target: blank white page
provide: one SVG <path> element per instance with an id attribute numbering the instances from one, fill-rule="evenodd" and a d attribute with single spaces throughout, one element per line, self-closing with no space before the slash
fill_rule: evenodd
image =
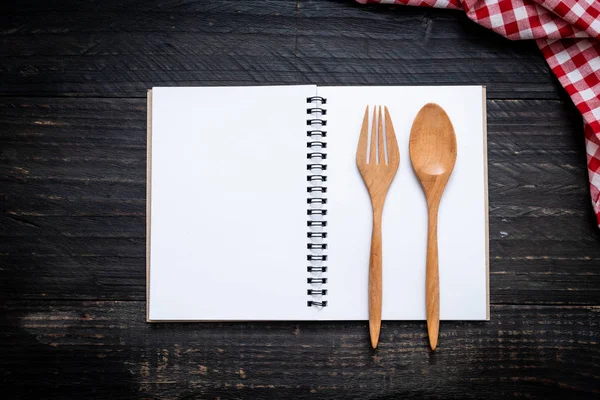
<path id="1" fill-rule="evenodd" d="M 150 234 L 148 280 L 148 317 L 150 321 L 173 320 L 254 320 L 314 319 L 319 311 L 307 305 L 306 286 L 306 98 L 315 94 L 315 86 L 276 87 L 154 88 L 152 92 L 150 156 L 148 161 L 151 172 L 150 189 Z"/>
<path id="2" fill-rule="evenodd" d="M 483 87 L 449 87 L 318 87 L 318 94 L 327 99 L 328 141 L 328 255 L 329 259 L 328 282 L 328 306 L 323 315 L 324 319 L 347 320 L 368 320 L 368 270 L 372 217 L 369 196 L 356 165 L 355 158 L 358 140 L 366 105 L 388 105 L 400 149 L 400 167 L 388 194 L 383 214 L 383 320 L 425 320 L 425 279 L 427 228 L 427 210 L 424 194 L 410 162 L 408 144 L 412 122 L 422 106 L 432 101 L 445 109 L 453 124 L 457 138 L 458 152 L 456 164 L 442 198 L 439 211 L 438 228 L 441 320 L 484 320 L 488 318 L 486 199 L 484 120 L 485 109 Z"/>

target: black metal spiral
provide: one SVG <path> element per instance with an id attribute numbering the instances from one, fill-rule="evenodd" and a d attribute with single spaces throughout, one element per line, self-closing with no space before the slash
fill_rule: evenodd
<path id="1" fill-rule="evenodd" d="M 307 212 L 308 219 L 307 224 L 308 229 L 307 236 L 307 259 L 308 263 L 307 270 L 308 274 L 307 281 L 308 286 L 307 294 L 312 299 L 307 301 L 307 307 L 313 307 L 322 308 L 327 306 L 327 301 L 322 298 L 328 294 L 328 289 L 322 286 L 328 282 L 325 275 L 328 267 L 324 264 L 327 260 L 327 250 L 328 246 L 325 242 L 327 235 L 325 231 L 327 224 L 326 218 L 327 214 L 326 204 L 327 182 L 327 132 L 325 128 L 328 122 L 323 118 L 328 114 L 324 106 L 328 100 L 320 96 L 307 97 L 307 103 L 312 104 L 307 109 L 307 145 L 307 202 L 308 207 Z"/>
<path id="2" fill-rule="evenodd" d="M 311 306 L 322 307 L 326 307 L 327 305 L 327 301 L 307 301 L 307 304 L 310 308 Z"/>

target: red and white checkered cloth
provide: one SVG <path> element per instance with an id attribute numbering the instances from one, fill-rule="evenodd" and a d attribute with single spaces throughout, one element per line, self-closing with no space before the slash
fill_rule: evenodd
<path id="1" fill-rule="evenodd" d="M 513 40 L 535 39 L 548 64 L 583 116 L 589 178 L 592 203 L 600 227 L 600 0 L 355 0 L 361 3 L 373 3 L 396 4 L 454 9 L 463 9 L 469 18 L 479 24 Z"/>

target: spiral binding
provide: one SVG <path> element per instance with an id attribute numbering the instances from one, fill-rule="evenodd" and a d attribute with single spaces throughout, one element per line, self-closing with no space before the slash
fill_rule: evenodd
<path id="1" fill-rule="evenodd" d="M 327 245 L 325 241 L 327 237 L 325 230 L 328 222 L 324 219 L 327 215 L 326 203 L 327 184 L 327 133 L 325 129 L 327 122 L 324 118 L 328 113 L 324 106 L 328 101 L 320 96 L 307 97 L 307 103 L 312 105 L 307 108 L 307 149 L 307 191 L 308 195 L 307 202 L 308 207 L 307 212 L 308 219 L 307 224 L 308 229 L 307 236 L 307 260 L 309 264 L 307 268 L 308 275 L 307 282 L 308 286 L 307 295 L 311 297 L 307 302 L 307 306 L 321 308 L 327 306 L 327 301 L 322 297 L 327 295 L 328 291 L 323 285 L 327 283 L 327 278 L 324 274 L 328 267 L 324 264 L 327 260 Z"/>

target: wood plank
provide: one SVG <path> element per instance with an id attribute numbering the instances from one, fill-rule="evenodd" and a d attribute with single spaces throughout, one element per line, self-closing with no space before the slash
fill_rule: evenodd
<path id="1" fill-rule="evenodd" d="M 82 2 L 76 12 L 57 5 L 40 6 L 30 2 L 17 10 L 8 9 L 0 21 L 0 43 L 4 56 L 0 64 L 0 95 L 132 97 L 143 97 L 150 86 L 286 84 L 309 83 L 335 85 L 486 84 L 489 98 L 537 98 L 556 99 L 564 95 L 533 41 L 513 42 L 478 26 L 461 13 L 408 7 L 362 6 L 348 1 L 312 2 L 308 1 L 271 1 L 192 3 L 157 1 L 154 7 L 140 11 L 135 2 L 100 6 Z"/>
<path id="2" fill-rule="evenodd" d="M 585 255 L 578 257 L 570 257 L 562 254 L 554 257 L 543 255 L 519 257 L 509 254 L 501 256 L 495 256 L 491 261 L 490 279 L 491 287 L 490 291 L 492 303 L 499 304 L 540 304 L 539 298 L 543 298 L 543 304 L 561 304 L 570 305 L 583 304 L 596 305 L 600 296 L 600 272 L 597 267 L 600 263 L 600 257 Z M 545 295 L 551 292 L 551 296 Z"/>
<path id="3" fill-rule="evenodd" d="M 145 300 L 146 265 L 145 256 L 141 255 L 134 257 L 123 257 L 116 254 L 105 256 L 75 256 L 65 251 L 53 256 L 35 254 L 6 256 L 0 255 L 0 288 L 1 298 L 24 299 L 57 299 L 61 300 L 70 299 L 104 299 Z"/>
<path id="4" fill-rule="evenodd" d="M 27 218 L 16 217 L 9 214 L 0 216 L 0 237 L 13 237 L 17 238 L 34 237 L 53 237 L 58 235 L 69 238 L 145 238 L 145 215 L 138 216 L 90 217 L 83 217 L 75 218 L 58 216 Z"/>
<path id="5" fill-rule="evenodd" d="M 196 12 L 211 14 L 242 12 L 252 15 L 268 15 L 273 12 L 275 7 L 281 7 L 275 3 L 287 3 L 287 9 L 291 0 L 245 0 L 241 3 L 237 0 L 222 0 L 211 2 L 188 0 L 154 0 L 150 2 L 137 0 L 109 0 L 98 3 L 85 0 L 62 0 L 58 2 L 47 2 L 36 0 L 9 0 L 0 3 L 0 10 L 4 15 L 39 14 L 54 12 L 66 12 L 75 14 L 82 10 L 98 13 L 107 12 L 120 12 L 128 14 L 135 13 L 167 11 Z M 281 12 L 281 8 L 276 8 L 276 12 Z"/>
<path id="6" fill-rule="evenodd" d="M 87 178 L 75 179 L 67 179 L 59 177 L 55 179 L 44 178 L 40 181 L 30 179 L 17 182 L 0 182 L 0 198 L 3 202 L 4 211 L 15 218 L 55 216 L 80 217 L 88 217 L 101 216 L 105 217 L 124 216 L 145 216 L 146 192 L 145 180 L 138 181 L 124 180 L 126 181 L 104 180 L 90 182 Z M 28 219 L 29 223 L 35 223 L 32 219 Z"/>
<path id="7" fill-rule="evenodd" d="M 369 351 L 367 322 L 150 324 L 144 322 L 145 302 L 103 302 L 53 301 L 21 302 L 10 301 L 1 305 L 0 326 L 7 340 L 0 342 L 0 363 L 6 389 L 33 397 L 62 398 L 76 392 L 85 397 L 122 398 L 274 398 L 368 398 L 376 387 L 379 397 L 409 398 L 452 397 L 502 399 L 518 395 L 535 398 L 592 398 L 599 395 L 598 372 L 600 368 L 598 307 L 492 306 L 491 322 L 442 322 L 439 349 L 434 353 L 428 352 L 425 322 L 383 322 L 381 344 L 376 352 Z"/>

